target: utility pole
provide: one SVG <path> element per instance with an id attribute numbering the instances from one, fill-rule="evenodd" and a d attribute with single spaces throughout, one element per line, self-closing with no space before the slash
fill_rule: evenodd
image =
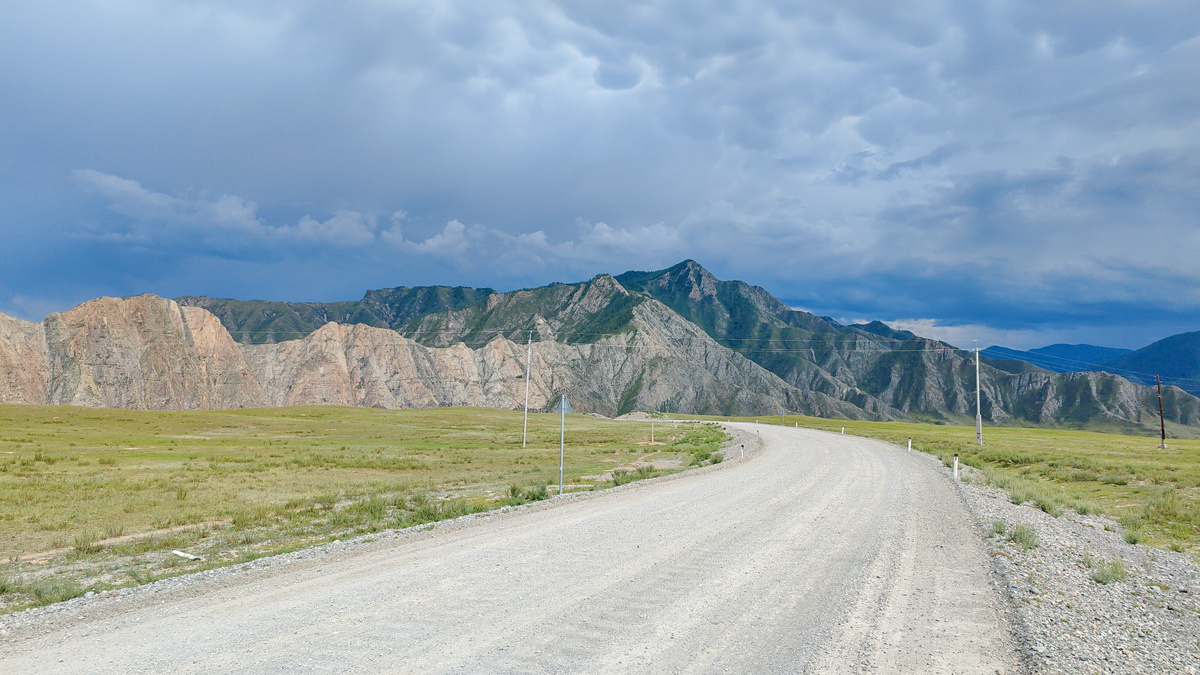
<path id="1" fill-rule="evenodd" d="M 1163 405 L 1161 383 L 1160 377 L 1156 374 L 1156 382 L 1158 393 L 1158 398 L 1160 417 L 1160 423 L 1161 441 L 1160 448 L 1165 449 L 1167 448 L 1165 441 L 1165 421 L 1163 409 Z"/>
<path id="2" fill-rule="evenodd" d="M 571 409 L 565 395 L 563 393 L 559 408 L 561 416 L 560 419 L 560 478 L 559 495 L 563 495 L 564 481 L 563 477 L 564 473 L 565 443 L 565 414 Z"/>
<path id="3" fill-rule="evenodd" d="M 977 340 L 975 342 L 975 370 L 976 380 L 977 426 L 977 445 L 983 445 L 982 428 L 980 384 L 979 350 Z"/>
<path id="4" fill-rule="evenodd" d="M 525 382 L 525 394 L 524 417 L 522 443 L 524 449 L 526 446 L 528 419 L 528 409 L 529 399 L 530 379 L 532 344 L 532 329 L 528 336 Z"/>

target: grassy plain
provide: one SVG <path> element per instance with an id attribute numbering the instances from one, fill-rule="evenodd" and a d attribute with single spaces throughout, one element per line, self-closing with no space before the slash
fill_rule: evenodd
<path id="1" fill-rule="evenodd" d="M 243 561 L 332 539 L 422 523 L 544 498 L 558 488 L 559 416 L 552 414 L 530 414 L 528 448 L 521 448 L 522 414 L 494 409 L 454 408 L 419 411 L 392 411 L 335 407 L 308 407 L 206 412 L 150 412 L 47 406 L 0 406 L 0 612 L 65 599 L 87 591 L 139 583 L 168 575 Z M 658 445 L 648 445 L 649 425 L 568 414 L 565 476 L 569 489 L 592 489 L 654 475 L 650 462 L 677 467 L 711 462 L 725 434 L 711 425 L 658 426 Z M 170 552 L 176 549 L 205 558 L 191 562 Z"/>
<path id="2" fill-rule="evenodd" d="M 890 422 L 860 422 L 787 415 L 782 424 L 839 432 L 844 425 L 847 434 L 881 439 L 903 447 L 911 437 L 914 449 L 931 453 L 949 465 L 957 452 L 962 463 L 980 470 L 985 481 L 1007 491 L 1015 503 L 1032 502 L 1054 516 L 1070 509 L 1083 513 L 1103 513 L 1121 521 L 1127 540 L 1200 555 L 1200 441 L 1169 439 L 1165 450 L 1158 448 L 1159 438 L 1058 429 L 1003 427 L 984 427 L 984 446 L 976 445 L 975 426 Z M 781 424 L 780 416 L 757 417 L 761 424 Z M 755 418 L 733 418 L 753 422 Z"/>

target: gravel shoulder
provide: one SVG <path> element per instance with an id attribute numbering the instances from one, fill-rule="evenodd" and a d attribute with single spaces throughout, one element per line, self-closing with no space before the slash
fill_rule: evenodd
<path id="1" fill-rule="evenodd" d="M 1067 512 L 1056 518 L 1029 505 L 1015 505 L 1001 489 L 971 483 L 976 476 L 968 469 L 960 488 L 965 502 L 989 537 L 988 546 L 995 570 L 999 571 L 1014 610 L 1014 621 L 1024 661 L 1032 672 L 1073 674 L 1108 673 L 1200 673 L 1200 568 L 1191 556 L 1125 542 L 1120 524 L 1106 517 Z M 1029 549 L 1010 538 L 1019 525 L 1032 530 L 1037 544 Z"/>
<path id="2" fill-rule="evenodd" d="M 879 442 L 807 430 L 734 424 L 735 438 L 721 465 L 622 488 L 365 540 L 337 544 L 0 618 L 0 672 L 280 672 L 406 671 L 417 672 L 849 672 L 1020 673 L 1020 642 L 1008 629 L 1010 608 L 982 533 L 958 486 L 929 458 Z M 747 457 L 736 459 L 745 438 Z"/>

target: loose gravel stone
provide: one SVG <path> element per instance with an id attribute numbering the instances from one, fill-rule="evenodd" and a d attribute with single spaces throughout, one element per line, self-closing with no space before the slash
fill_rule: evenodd
<path id="1" fill-rule="evenodd" d="M 1111 673 L 1200 673 L 1200 599 L 1194 589 L 1200 588 L 1200 567 L 1189 555 L 1125 543 L 1119 523 L 1107 517 L 1068 512 L 1056 518 L 1030 505 L 1014 505 L 1006 493 L 993 487 L 962 483 L 960 493 L 986 533 L 990 533 L 999 521 L 1007 533 L 1020 524 L 1034 529 L 1038 546 L 1026 549 L 998 533 L 988 537 L 991 555 L 1015 609 L 1014 628 L 1031 672 L 1072 674 Z M 1097 573 L 1117 561 L 1127 576 L 1101 583 L 1096 580 Z"/>

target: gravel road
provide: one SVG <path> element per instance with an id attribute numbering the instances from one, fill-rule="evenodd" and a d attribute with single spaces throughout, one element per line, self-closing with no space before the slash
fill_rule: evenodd
<path id="1" fill-rule="evenodd" d="M 953 482 L 927 458 L 872 440 L 776 426 L 732 425 L 751 453 L 746 460 L 687 475 L 437 528 L 433 532 L 311 552 L 284 560 L 215 573 L 210 578 L 81 600 L 15 617 L 0 625 L 0 672 L 735 672 L 847 672 L 1012 673 L 1020 668 L 984 543 Z"/>

